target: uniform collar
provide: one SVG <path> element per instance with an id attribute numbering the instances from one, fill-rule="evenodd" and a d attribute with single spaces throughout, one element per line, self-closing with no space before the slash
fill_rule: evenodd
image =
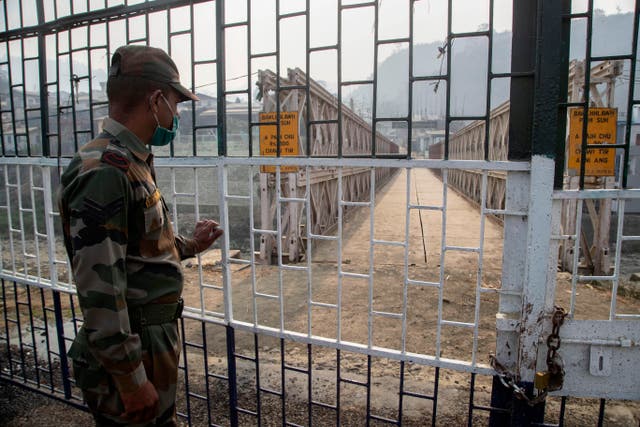
<path id="1" fill-rule="evenodd" d="M 114 136 L 134 154 L 138 158 L 143 161 L 147 162 L 147 160 L 152 154 L 147 145 L 142 142 L 136 135 L 123 125 L 110 117 L 106 117 L 102 123 L 103 130 Z"/>

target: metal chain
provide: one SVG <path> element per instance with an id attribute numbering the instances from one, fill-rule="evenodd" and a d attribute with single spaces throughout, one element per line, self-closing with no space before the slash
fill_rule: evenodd
<path id="1" fill-rule="evenodd" d="M 554 377 L 554 384 L 551 384 L 536 396 L 530 399 L 525 390 L 517 384 L 519 379 L 508 371 L 496 358 L 493 354 L 489 354 L 491 367 L 496 371 L 498 377 L 504 387 L 512 390 L 513 394 L 517 399 L 525 401 L 530 406 L 534 406 L 542 402 L 546 399 L 548 392 L 561 389 L 564 376 L 564 368 L 561 357 L 556 353 L 561 344 L 561 340 L 559 336 L 559 332 L 566 316 L 566 311 L 561 307 L 555 305 L 552 317 L 552 331 L 547 340 L 548 351 L 546 360 L 549 373 Z"/>
<path id="2" fill-rule="evenodd" d="M 567 314 L 565 310 L 561 307 L 555 305 L 552 320 L 552 331 L 547 340 L 547 345 L 548 349 L 546 359 L 547 367 L 553 381 L 550 381 L 547 391 L 554 391 L 562 388 L 564 377 L 564 367 L 561 359 L 557 352 L 561 345 L 561 340 L 559 334 L 560 328 L 562 325 Z"/>
<path id="3" fill-rule="evenodd" d="M 534 406 L 542 402 L 546 399 L 547 394 L 546 390 L 540 393 L 535 398 L 531 398 L 527 395 L 526 390 L 521 387 L 517 384 L 517 380 L 503 365 L 499 363 L 494 355 L 490 353 L 490 363 L 492 367 L 496 372 L 499 379 L 504 387 L 512 390 L 514 396 L 518 399 L 526 402 L 530 406 Z"/>

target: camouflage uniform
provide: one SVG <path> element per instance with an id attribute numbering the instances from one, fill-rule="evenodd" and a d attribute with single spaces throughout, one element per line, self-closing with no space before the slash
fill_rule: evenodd
<path id="1" fill-rule="evenodd" d="M 177 303 L 184 288 L 180 260 L 196 254 L 197 242 L 174 234 L 165 203 L 156 185 L 152 154 L 144 143 L 120 123 L 108 118 L 103 123 L 104 132 L 80 150 L 62 176 L 59 201 L 66 248 L 72 265 L 84 322 L 69 352 L 77 384 L 81 389 L 98 425 L 128 424 L 120 416 L 124 411 L 119 392 L 133 392 L 149 378 L 159 394 L 159 412 L 154 425 L 175 425 L 175 400 L 180 343 L 176 318 L 181 310 Z"/>

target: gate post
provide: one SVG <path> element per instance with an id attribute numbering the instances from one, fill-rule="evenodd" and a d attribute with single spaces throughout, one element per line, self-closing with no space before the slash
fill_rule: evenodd
<path id="1" fill-rule="evenodd" d="M 56 330 L 60 362 L 60 365 L 62 380 L 64 395 L 67 400 L 71 399 L 71 388 L 69 364 L 68 362 L 65 338 L 64 329 L 64 323 L 60 295 L 60 291 L 52 290 L 56 328 Z"/>
<path id="2" fill-rule="evenodd" d="M 511 104 L 508 155 L 508 160 L 531 160 L 531 172 L 511 172 L 507 175 L 505 210 L 514 214 L 504 216 L 504 234 L 503 275 L 497 320 L 496 359 L 527 398 L 531 399 L 540 343 L 547 310 L 548 265 L 551 238 L 552 196 L 554 187 L 556 146 L 565 139 L 558 129 L 565 111 L 558 108 L 563 91 L 566 97 L 566 59 L 567 29 L 562 15 L 570 3 L 566 0 L 540 0 L 536 1 L 513 1 L 513 23 Z M 510 409 L 510 415 L 491 413 L 490 425 L 526 426 L 544 421 L 544 402 L 531 406 L 524 400 L 517 399 L 513 389 L 501 385 L 500 377 L 495 377 L 492 395 L 492 407 Z"/>

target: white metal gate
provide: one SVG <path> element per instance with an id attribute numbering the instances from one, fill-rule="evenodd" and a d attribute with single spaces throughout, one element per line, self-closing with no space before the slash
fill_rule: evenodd
<path id="1" fill-rule="evenodd" d="M 182 80 L 202 97 L 201 104 L 187 104 L 182 111 L 185 132 L 178 143 L 155 152 L 159 186 L 172 210 L 176 232 L 188 234 L 199 217 L 218 217 L 226 233 L 218 248 L 184 265 L 187 277 L 180 415 L 192 425 L 238 425 L 277 422 L 288 425 L 436 423 L 437 415 L 456 422 L 527 425 L 564 417 L 565 396 L 639 400 L 639 300 L 627 296 L 627 267 L 635 264 L 627 246 L 640 240 L 639 232 L 625 227 L 626 207 L 640 199 L 640 192 L 628 185 L 635 107 L 640 103 L 634 90 L 639 4 L 624 13 L 602 6 L 613 16 L 631 21 L 633 44 L 621 53 L 593 53 L 595 9 L 557 0 L 472 2 L 415 0 L 369 1 L 161 0 L 112 6 L 90 2 L 0 1 L 3 18 L 0 36 L 1 135 L 0 198 L 3 378 L 82 406 L 64 353 L 82 321 L 63 248 L 54 199 L 58 176 L 75 150 L 96 135 L 106 111 L 105 73 L 110 55 L 120 43 L 147 43 L 165 48 L 181 66 Z M 579 97 L 566 103 L 569 52 L 557 40 L 568 40 L 571 23 L 583 19 L 588 23 L 585 70 L 604 61 L 622 61 L 626 84 L 624 136 L 614 147 L 619 159 L 615 188 L 591 188 L 583 167 L 573 179 L 579 187 L 562 189 L 567 109 L 592 106 Z M 592 213 L 588 200 L 610 199 L 617 220 L 609 251 L 612 273 L 599 275 L 583 271 L 583 215 L 607 215 L 606 208 Z M 298 112 L 299 156 L 284 157 L 279 141 L 276 156 L 258 155 L 262 129 L 273 125 L 281 138 L 281 112 Z M 549 370 L 547 344 L 554 346 L 564 365 L 562 389 L 548 390 L 535 377 Z M 572 272 L 558 272 L 559 246 L 573 247 Z M 562 227 L 563 200 L 575 200 L 574 231 Z M 557 340 L 549 340 L 555 305 L 567 311 Z M 274 123 L 259 119 L 261 111 L 276 112 Z M 258 74 L 270 80 L 255 90 Z M 583 83 L 591 93 L 590 73 L 585 73 Z M 432 41 L 423 29 L 439 32 Z M 470 21 L 464 7 L 476 11 Z"/>

